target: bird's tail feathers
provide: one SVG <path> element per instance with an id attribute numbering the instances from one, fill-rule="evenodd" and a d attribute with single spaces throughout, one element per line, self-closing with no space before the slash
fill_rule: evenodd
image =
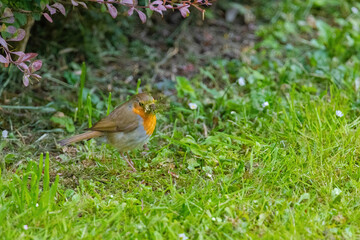
<path id="1" fill-rule="evenodd" d="M 92 138 L 99 137 L 103 135 L 103 133 L 99 131 L 91 131 L 77 135 L 74 136 L 66 139 L 64 139 L 58 142 L 61 146 L 69 145 L 70 144 L 84 140 L 87 140 Z"/>

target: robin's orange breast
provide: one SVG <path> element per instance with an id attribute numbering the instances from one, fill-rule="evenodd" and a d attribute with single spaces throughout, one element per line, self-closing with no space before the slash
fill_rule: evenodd
<path id="1" fill-rule="evenodd" d="M 133 108 L 133 112 L 139 115 L 143 120 L 143 124 L 144 130 L 145 130 L 147 135 L 151 136 L 155 128 L 156 124 L 156 118 L 155 114 L 151 113 L 148 114 L 144 112 L 145 111 L 141 108 Z"/>

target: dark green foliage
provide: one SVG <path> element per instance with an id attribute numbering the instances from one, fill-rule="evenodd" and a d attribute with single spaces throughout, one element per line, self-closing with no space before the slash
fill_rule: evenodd
<path id="1" fill-rule="evenodd" d="M 15 11 L 21 10 L 34 11 L 40 11 L 45 5 L 49 3 L 49 0 L 7 0 L 3 0 L 1 1 L 3 5 L 2 7 L 8 7 L 14 10 Z"/>

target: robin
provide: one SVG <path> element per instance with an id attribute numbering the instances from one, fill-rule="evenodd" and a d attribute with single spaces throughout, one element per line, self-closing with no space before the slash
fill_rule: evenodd
<path id="1" fill-rule="evenodd" d="M 107 142 L 119 150 L 120 154 L 127 162 L 132 169 L 136 171 L 133 163 L 130 158 L 128 159 L 124 157 L 124 153 L 144 145 L 148 141 L 154 130 L 156 125 L 155 105 L 155 101 L 152 96 L 146 93 L 140 93 L 135 95 L 129 100 L 116 108 L 107 116 L 98 122 L 86 132 L 60 141 L 59 144 L 63 146 L 73 143 L 98 137 L 103 136 L 106 138 Z"/>

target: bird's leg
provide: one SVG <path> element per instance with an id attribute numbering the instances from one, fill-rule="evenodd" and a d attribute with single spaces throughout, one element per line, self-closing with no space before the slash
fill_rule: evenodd
<path id="1" fill-rule="evenodd" d="M 131 158 L 126 158 L 123 153 L 120 153 L 123 159 L 125 159 L 125 160 L 135 173 L 137 171 L 134 166 L 133 164 L 135 164 L 129 159 Z"/>
<path id="2" fill-rule="evenodd" d="M 132 165 L 133 167 L 134 165 L 134 164 L 130 157 L 129 153 L 127 153 L 127 157 L 129 161 Z"/>
<path id="3" fill-rule="evenodd" d="M 143 156 L 146 156 L 149 150 L 149 148 L 146 143 L 143 145 L 144 152 L 143 150 L 141 153 Z"/>
<path id="4" fill-rule="evenodd" d="M 145 151 L 149 151 L 149 147 L 148 147 L 146 142 L 143 146 L 143 147 Z"/>

